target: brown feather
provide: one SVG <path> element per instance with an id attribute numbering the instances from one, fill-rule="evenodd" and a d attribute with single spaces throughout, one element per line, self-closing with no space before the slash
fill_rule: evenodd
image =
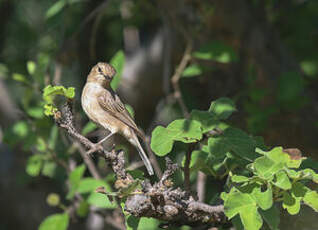
<path id="1" fill-rule="evenodd" d="M 135 130 L 140 137 L 144 137 L 143 136 L 141 132 L 136 125 L 133 119 L 130 115 L 123 103 L 121 101 L 119 97 L 114 91 L 108 89 L 98 96 L 98 102 L 101 107 L 106 111 L 110 113 L 110 114 L 130 127 Z"/>

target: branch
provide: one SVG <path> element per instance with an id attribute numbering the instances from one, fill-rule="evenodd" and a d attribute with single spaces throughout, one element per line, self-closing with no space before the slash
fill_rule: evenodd
<path id="1" fill-rule="evenodd" d="M 171 79 L 172 84 L 174 91 L 174 96 L 177 100 L 181 108 L 183 113 L 186 118 L 189 118 L 190 116 L 189 112 L 182 98 L 181 89 L 180 91 L 179 81 L 182 75 L 182 74 L 188 63 L 191 59 L 192 45 L 193 44 L 189 41 L 186 48 L 180 63 L 177 68 L 174 74 Z"/>
<path id="2" fill-rule="evenodd" d="M 175 173 L 178 168 L 177 164 L 175 164 L 168 158 L 166 158 L 166 169 L 158 182 L 151 184 L 147 179 L 141 182 L 142 191 L 136 190 L 128 195 L 125 204 L 125 210 L 129 213 L 136 217 L 151 217 L 159 220 L 166 221 L 168 226 L 172 225 L 177 226 L 185 225 L 196 226 L 204 225 L 213 226 L 217 226 L 228 222 L 224 214 L 224 205 L 213 206 L 196 201 L 188 191 L 184 191 L 180 188 L 173 188 L 173 183 L 170 177 Z M 69 135 L 78 141 L 88 149 L 94 148 L 94 144 L 85 137 L 78 133 L 73 124 L 72 101 L 69 100 L 62 108 L 61 111 L 55 112 L 54 119 L 58 126 L 66 130 Z M 109 152 L 102 149 L 97 149 L 96 153 L 110 163 L 117 178 L 117 182 L 121 181 L 127 184 L 137 182 L 125 171 L 125 160 L 123 151 L 117 151 L 113 150 Z"/>

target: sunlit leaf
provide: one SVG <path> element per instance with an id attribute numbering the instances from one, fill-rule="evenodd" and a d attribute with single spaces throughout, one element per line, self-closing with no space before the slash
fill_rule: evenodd
<path id="1" fill-rule="evenodd" d="M 196 76 L 201 75 L 203 71 L 201 67 L 199 65 L 195 64 L 189 66 L 183 71 L 182 76 L 183 77 L 192 77 Z"/>
<path id="2" fill-rule="evenodd" d="M 199 122 L 190 120 L 180 119 L 181 120 L 176 120 L 171 123 L 165 128 L 161 126 L 157 126 L 153 132 L 152 131 L 151 146 L 152 150 L 159 156 L 163 156 L 170 152 L 172 149 L 174 141 L 180 141 L 185 143 L 198 142 L 202 137 L 202 133 Z"/>
<path id="3" fill-rule="evenodd" d="M 40 224 L 39 229 L 40 230 L 65 230 L 68 228 L 69 222 L 69 216 L 66 212 L 62 214 L 57 214 L 51 215 L 45 218 L 43 222 Z"/>

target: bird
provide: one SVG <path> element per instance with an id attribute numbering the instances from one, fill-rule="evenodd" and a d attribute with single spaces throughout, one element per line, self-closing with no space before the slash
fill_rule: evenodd
<path id="1" fill-rule="evenodd" d="M 139 129 L 130 115 L 117 93 L 113 91 L 110 84 L 116 74 L 116 70 L 109 64 L 105 62 L 99 62 L 94 66 L 93 66 L 87 77 L 87 80 L 82 91 L 81 100 L 82 108 L 89 118 L 92 121 L 103 128 L 108 130 L 111 132 L 107 136 L 97 143 L 95 144 L 95 148 L 90 150 L 94 152 L 94 149 L 101 148 L 101 144 L 113 135 L 117 133 L 123 136 L 134 146 L 135 146 L 148 171 L 149 175 L 153 175 L 154 173 L 152 166 L 138 139 L 138 136 L 143 138 L 143 134 Z"/>

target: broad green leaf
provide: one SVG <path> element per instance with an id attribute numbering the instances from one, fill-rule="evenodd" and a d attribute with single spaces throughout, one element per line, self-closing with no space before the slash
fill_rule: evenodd
<path id="1" fill-rule="evenodd" d="M 194 120 L 200 122 L 203 133 L 207 132 L 214 129 L 215 128 L 219 127 L 219 126 L 221 122 L 216 118 L 214 114 L 207 111 L 193 110 L 191 113 L 191 118 L 189 119 Z"/>
<path id="2" fill-rule="evenodd" d="M 275 176 L 276 181 L 274 183 L 276 186 L 284 190 L 287 190 L 291 188 L 291 186 L 292 186 L 290 181 L 286 173 L 284 172 L 286 171 L 280 171 L 276 173 Z"/>
<path id="3" fill-rule="evenodd" d="M 94 123 L 90 121 L 88 122 L 87 123 L 82 130 L 82 135 L 84 135 L 84 136 L 93 131 L 97 128 L 97 125 Z"/>
<path id="4" fill-rule="evenodd" d="M 27 69 L 29 74 L 32 75 L 35 73 L 36 67 L 36 63 L 32 61 L 28 61 L 27 64 Z"/>
<path id="5" fill-rule="evenodd" d="M 293 197 L 289 192 L 285 191 L 283 195 L 283 208 L 287 209 L 288 213 L 292 215 L 298 214 L 300 209 L 300 204 L 301 198 L 299 197 Z"/>
<path id="6" fill-rule="evenodd" d="M 115 90 L 118 88 L 120 81 L 120 80 L 122 76 L 123 69 L 125 62 L 125 55 L 123 51 L 121 50 L 119 50 L 112 58 L 110 61 L 110 63 L 115 69 L 117 73 L 113 79 L 111 83 L 111 87 Z"/>
<path id="7" fill-rule="evenodd" d="M 263 221 L 256 207 L 244 207 L 241 212 L 240 215 L 241 220 L 245 229 L 246 230 L 259 230 L 261 227 L 263 223 Z"/>
<path id="8" fill-rule="evenodd" d="M 28 175 L 33 176 L 38 176 L 41 170 L 43 163 L 43 157 L 39 154 L 35 154 L 28 158 L 28 160 L 26 166 L 26 171 Z"/>
<path id="9" fill-rule="evenodd" d="M 305 195 L 303 200 L 305 204 L 306 204 L 316 211 L 317 213 L 318 211 L 318 193 L 315 191 L 307 191 L 307 193 Z"/>
<path id="10" fill-rule="evenodd" d="M 183 77 L 192 77 L 196 76 L 201 75 L 203 71 L 201 67 L 199 65 L 195 64 L 189 66 L 183 71 L 182 76 Z"/>
<path id="11" fill-rule="evenodd" d="M 87 202 L 91 205 L 93 205 L 100 208 L 113 209 L 117 207 L 118 206 L 114 203 L 116 202 L 111 203 L 108 198 L 105 194 L 98 193 L 96 192 L 92 192 L 87 199 Z"/>
<path id="12" fill-rule="evenodd" d="M 229 62 L 236 61 L 238 58 L 236 54 L 233 49 L 229 46 L 225 45 L 223 42 L 217 41 L 213 41 L 209 43 L 204 45 L 197 51 L 193 52 L 193 56 L 200 59 L 208 60 L 212 60 L 223 63 L 227 63 Z"/>
<path id="13" fill-rule="evenodd" d="M 95 191 L 96 189 L 97 188 L 101 186 L 110 188 L 106 183 L 106 182 L 102 180 L 98 180 L 91 177 L 87 177 L 89 178 L 82 178 L 80 182 L 77 189 L 77 192 L 83 194 L 83 193 L 87 193 Z"/>
<path id="14" fill-rule="evenodd" d="M 78 188 L 82 177 L 84 173 L 86 168 L 84 164 L 82 164 L 74 169 L 70 174 L 68 179 L 70 184 L 70 190 L 67 195 L 67 199 L 72 199 L 74 197 L 75 193 L 76 192 Z"/>
<path id="15" fill-rule="evenodd" d="M 211 113 L 215 114 L 216 118 L 221 119 L 227 119 L 232 113 L 236 111 L 235 105 L 233 101 L 231 99 L 227 98 L 219 98 L 211 103 L 209 110 Z"/>
<path id="16" fill-rule="evenodd" d="M 165 128 L 161 126 L 157 126 L 153 131 L 152 133 L 151 142 L 151 149 L 159 156 L 163 156 L 171 152 L 173 145 L 173 141 L 172 137 L 166 135 L 166 130 Z"/>
<path id="17" fill-rule="evenodd" d="M 273 203 L 273 194 L 271 187 L 267 188 L 267 190 L 263 192 L 262 193 L 261 188 L 260 186 L 256 186 L 253 190 L 252 192 L 252 196 L 253 196 L 257 204 L 261 209 L 266 210 L 272 207 Z"/>
<path id="18" fill-rule="evenodd" d="M 45 218 L 43 222 L 40 224 L 39 229 L 40 230 L 65 230 L 68 228 L 69 222 L 69 215 L 66 213 L 62 213 L 64 214 L 57 214 L 51 215 Z"/>
<path id="19" fill-rule="evenodd" d="M 159 156 L 164 156 L 172 150 L 174 140 L 175 141 L 180 141 L 185 143 L 198 142 L 202 137 L 202 133 L 199 122 L 190 120 L 180 119 L 181 120 L 176 120 L 171 123 L 165 128 L 161 126 L 156 127 L 152 133 L 151 146 L 152 150 Z"/>
<path id="20" fill-rule="evenodd" d="M 283 163 L 279 162 L 272 161 L 272 160 L 265 156 L 266 157 L 261 157 L 256 159 L 253 164 L 255 168 L 257 175 L 267 180 L 272 180 L 274 175 L 275 174 L 279 171 L 283 169 L 284 165 Z"/>
<path id="21" fill-rule="evenodd" d="M 255 148 L 256 144 L 252 137 L 248 136 L 246 133 L 239 129 L 233 128 L 227 128 L 221 136 L 209 138 L 209 149 L 210 153 L 217 156 L 223 156 L 226 152 L 231 151 L 232 151 L 237 155 L 242 158 L 248 161 L 252 161 L 253 160 L 258 156 L 255 152 Z M 215 139 L 215 141 L 210 140 L 211 139 Z"/>
<path id="22" fill-rule="evenodd" d="M 260 213 L 263 218 L 271 230 L 279 230 L 278 228 L 280 221 L 280 213 L 276 206 L 274 205 L 269 209 L 265 211 L 261 210 L 260 209 Z"/>
<path id="23" fill-rule="evenodd" d="M 247 207 L 251 208 L 256 207 L 256 203 L 254 199 L 248 194 L 242 193 L 234 188 L 233 187 L 228 195 L 227 193 L 226 199 L 224 203 L 224 207 L 226 216 L 230 219 L 241 212 L 242 212 L 243 209 Z"/>
<path id="24" fill-rule="evenodd" d="M 261 227 L 263 222 L 261 217 L 257 210 L 257 205 L 254 199 L 248 194 L 243 193 L 233 188 L 227 196 L 227 198 L 224 203 L 224 207 L 226 216 L 230 219 L 239 214 L 242 222 L 246 230 L 259 230 Z"/>

